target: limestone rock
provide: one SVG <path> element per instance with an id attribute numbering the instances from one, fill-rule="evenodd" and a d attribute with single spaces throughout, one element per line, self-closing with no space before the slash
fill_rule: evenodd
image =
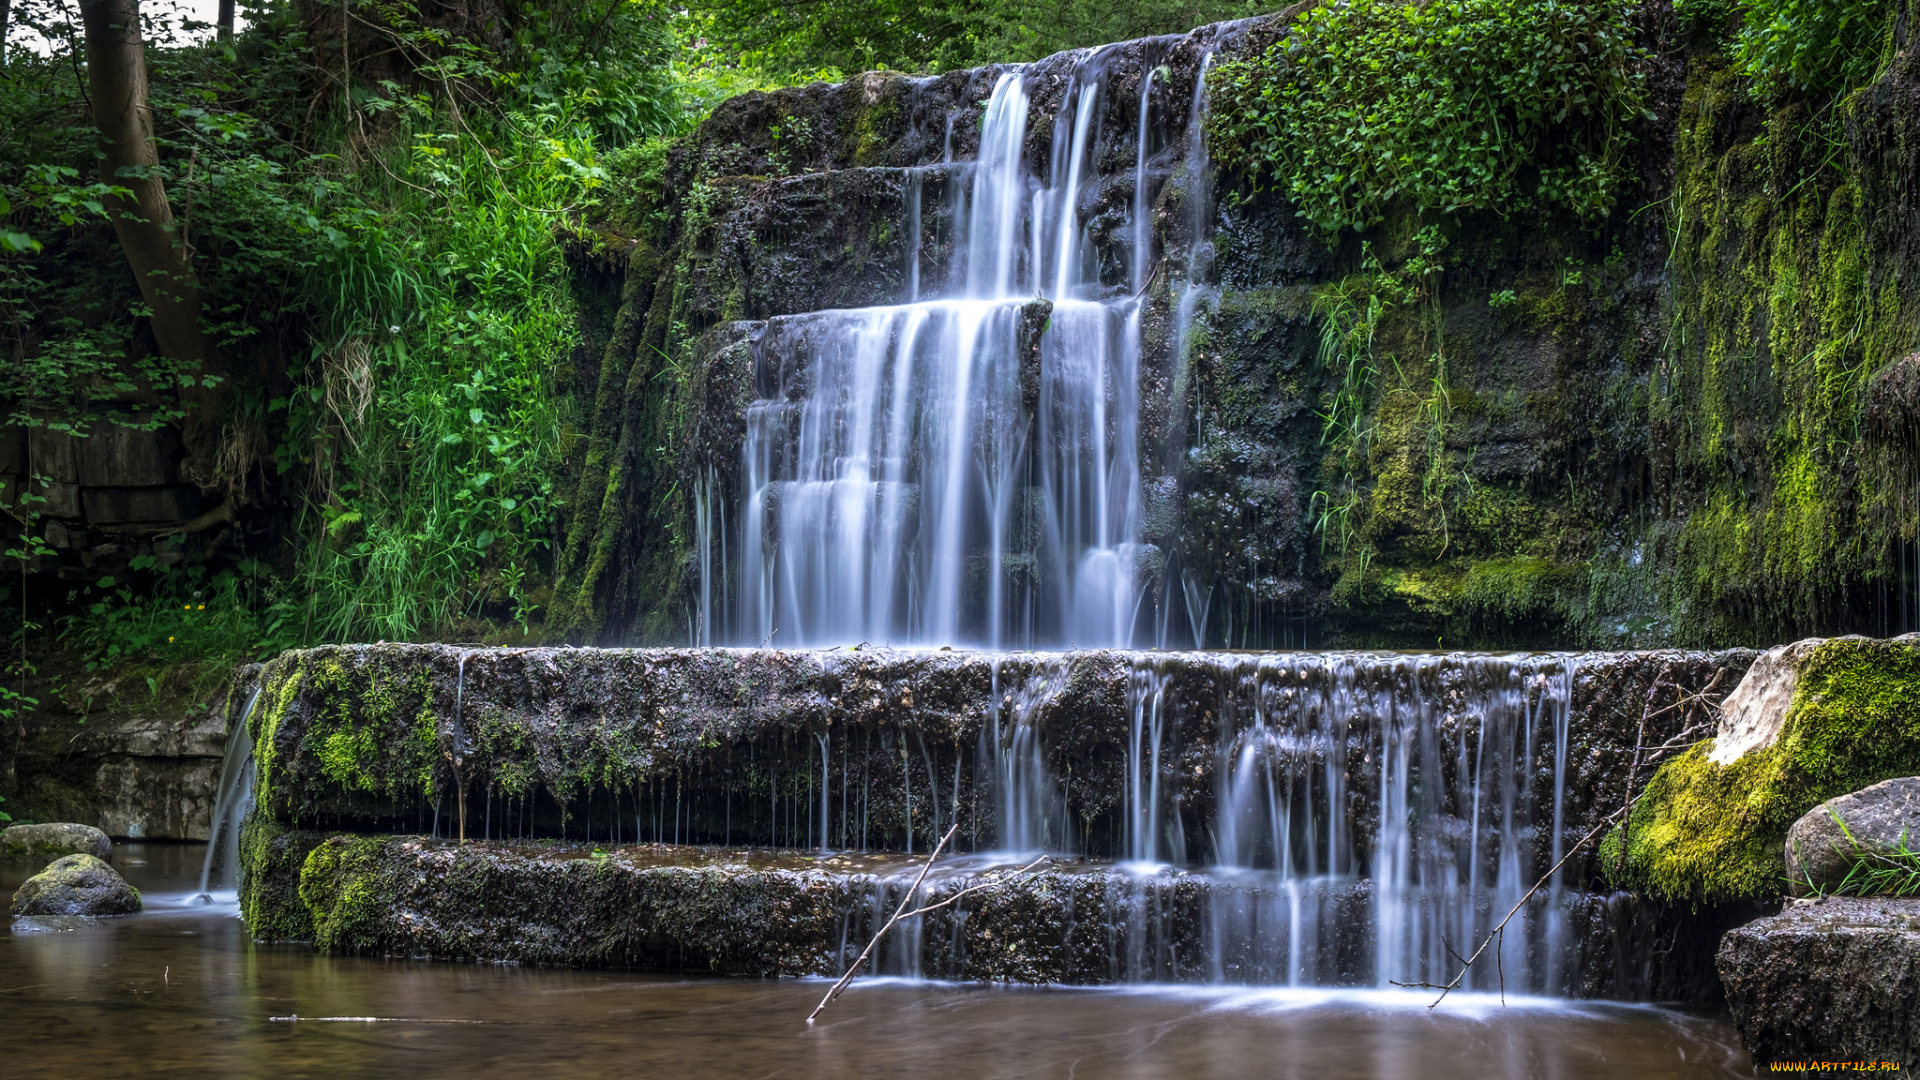
<path id="1" fill-rule="evenodd" d="M 1809 880 L 1814 887 L 1835 888 L 1843 881 L 1859 852 L 1891 855 L 1905 839 L 1910 846 L 1920 846 L 1920 776 L 1886 780 L 1862 790 L 1824 802 L 1797 820 L 1786 834 L 1786 873 L 1796 892 L 1807 891 Z"/>
<path id="2" fill-rule="evenodd" d="M 16 916 L 106 916 L 132 914 L 141 911 L 141 896 L 108 864 L 89 854 L 75 854 L 59 859 L 39 874 L 27 880 L 15 893 L 11 912 Z"/>
<path id="3" fill-rule="evenodd" d="M 111 855 L 111 840 L 102 830 L 89 825 L 70 823 L 12 825 L 0 834 L 0 855 L 11 858 L 53 859 L 74 854 L 86 854 L 103 861 Z"/>
<path id="4" fill-rule="evenodd" d="M 1714 746 L 1708 760 L 1725 766 L 1750 751 L 1770 746 L 1777 739 L 1795 691 L 1799 666 L 1824 639 L 1813 638 L 1770 649 L 1760 655 L 1735 689 L 1723 702 Z"/>
<path id="5" fill-rule="evenodd" d="M 1760 1068 L 1775 1060 L 1913 1061 L 1920 1052 L 1920 899 L 1830 899 L 1792 902 L 1783 912 L 1729 931 L 1722 939 L 1715 961 L 1742 1041 Z"/>

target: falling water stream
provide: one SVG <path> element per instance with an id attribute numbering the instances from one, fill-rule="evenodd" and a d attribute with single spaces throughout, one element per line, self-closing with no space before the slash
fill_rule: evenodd
<path id="1" fill-rule="evenodd" d="M 1141 109 L 1130 266 L 1112 282 L 1103 282 L 1082 207 L 1101 181 L 1093 167 L 1110 54 L 1096 51 L 1075 68 L 1054 125 L 1047 174 L 1032 175 L 1025 152 L 1031 92 L 1020 69 L 1000 75 L 984 112 L 979 160 L 960 173 L 971 180 L 955 202 L 960 235 L 949 297 L 919 300 L 920 187 L 917 173 L 906 201 L 913 250 L 909 304 L 774 318 L 759 341 L 758 400 L 748 408 L 741 518 L 749 541 L 737 551 L 741 641 L 800 646 L 855 643 L 972 643 L 992 648 L 1033 644 L 1125 645 L 1135 634 L 1140 503 L 1138 392 L 1142 306 L 1152 245 L 1143 211 L 1150 191 L 1147 109 Z"/>

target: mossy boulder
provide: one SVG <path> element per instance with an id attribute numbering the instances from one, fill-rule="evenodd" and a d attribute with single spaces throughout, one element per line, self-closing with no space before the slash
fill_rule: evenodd
<path id="1" fill-rule="evenodd" d="M 111 866 L 92 855 L 83 853 L 65 856 L 25 882 L 15 893 L 11 909 L 14 916 L 116 916 L 138 913 L 142 906 L 139 892 L 125 882 Z"/>
<path id="2" fill-rule="evenodd" d="M 1715 739 L 1704 740 L 1660 768 L 1648 783 L 1625 828 L 1613 831 L 1603 847 L 1601 861 L 1623 884 L 1668 900 L 1700 904 L 1780 896 L 1787 888 L 1784 840 L 1793 823 L 1820 803 L 1888 779 L 1920 773 L 1920 640 L 1833 639 L 1808 649 L 1797 670 L 1797 683 L 1777 738 L 1723 765 L 1712 760 Z"/>
<path id="3" fill-rule="evenodd" d="M 104 861 L 111 856 L 111 841 L 104 832 L 92 826 L 73 823 L 15 824 L 0 834 L 0 858 L 50 860 L 73 854 L 87 854 Z"/>

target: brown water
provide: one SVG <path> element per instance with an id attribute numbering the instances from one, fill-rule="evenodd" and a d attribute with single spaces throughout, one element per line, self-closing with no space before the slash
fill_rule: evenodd
<path id="1" fill-rule="evenodd" d="M 1456 997 L 1429 1014 L 1430 996 L 1397 993 L 1189 988 L 1041 989 L 879 982 L 856 984 L 809 1029 L 804 1019 L 828 984 L 819 980 L 772 981 L 326 957 L 300 947 L 257 946 L 248 940 L 230 902 L 189 907 L 203 847 L 122 843 L 114 861 L 147 898 L 147 913 L 120 919 L 62 925 L 17 919 L 0 940 L 0 1077 L 188 1076 L 260 1077 L 601 1076 L 1051 1078 L 1458 1078 L 1718 1078 L 1755 1076 L 1726 1017 L 1650 1007 Z M 0 887 L 12 892 L 25 868 L 0 866 Z"/>

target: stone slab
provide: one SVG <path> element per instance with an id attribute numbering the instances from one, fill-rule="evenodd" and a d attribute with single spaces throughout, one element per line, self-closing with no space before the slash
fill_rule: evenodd
<path id="1" fill-rule="evenodd" d="M 183 454 L 178 436 L 171 428 L 162 427 L 149 430 L 114 422 L 95 422 L 86 438 L 77 441 L 76 462 L 79 483 L 87 487 L 151 487 L 177 484 L 180 480 L 178 466 Z M 132 417 L 131 422 L 142 423 L 142 417 Z"/>
<path id="2" fill-rule="evenodd" d="M 167 487 L 85 488 L 81 494 L 87 521 L 93 525 L 148 524 L 166 524 L 187 521 L 199 514 L 201 505 L 198 489 L 187 485 Z"/>
<path id="3" fill-rule="evenodd" d="M 1894 1061 L 1905 1064 L 1920 1060 L 1920 900 L 1831 898 L 1791 902 L 1784 911 L 1729 931 L 1722 939 L 1715 960 L 1742 1042 L 1762 1071 L 1775 1061 Z"/>

